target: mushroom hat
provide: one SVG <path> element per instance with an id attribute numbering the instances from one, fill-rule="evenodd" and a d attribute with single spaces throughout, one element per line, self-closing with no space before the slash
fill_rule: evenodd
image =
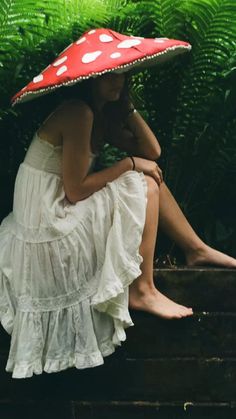
<path id="1" fill-rule="evenodd" d="M 191 45 L 184 41 L 166 38 L 146 38 L 132 35 L 128 36 L 107 28 L 98 28 L 87 31 L 78 39 L 61 52 L 57 58 L 30 82 L 11 98 L 12 105 L 28 101 L 48 93 L 62 86 L 70 86 L 85 79 L 98 76 L 110 72 L 125 72 L 133 69 L 142 71 L 143 69 L 165 61 L 174 56 L 191 49 Z"/>

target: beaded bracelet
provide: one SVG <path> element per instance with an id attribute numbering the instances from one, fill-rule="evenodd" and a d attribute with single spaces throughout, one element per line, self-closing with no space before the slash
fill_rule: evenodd
<path id="1" fill-rule="evenodd" d="M 135 162 L 133 156 L 129 156 L 131 159 L 133 163 L 133 167 L 132 170 L 135 170 Z"/>

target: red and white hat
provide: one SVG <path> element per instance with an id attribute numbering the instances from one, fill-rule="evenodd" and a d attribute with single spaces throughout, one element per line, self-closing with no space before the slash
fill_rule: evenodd
<path id="1" fill-rule="evenodd" d="M 142 69 L 164 61 L 187 50 L 191 50 L 191 45 L 187 42 L 166 38 L 145 38 L 137 36 L 129 36 L 121 34 L 110 29 L 99 28 L 87 31 L 76 41 L 72 43 L 64 50 L 59 55 L 54 62 L 33 78 L 34 79 L 12 97 L 11 101 L 13 106 L 18 103 L 25 102 L 50 92 L 62 86 L 68 86 L 91 77 L 96 77 L 107 72 L 125 72 L 135 68 Z"/>

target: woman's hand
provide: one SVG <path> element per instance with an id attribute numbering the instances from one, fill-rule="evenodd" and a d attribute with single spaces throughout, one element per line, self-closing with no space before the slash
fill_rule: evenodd
<path id="1" fill-rule="evenodd" d="M 158 165 L 155 161 L 150 160 L 138 157 L 133 157 L 133 158 L 135 162 L 135 170 L 139 172 L 141 172 L 141 171 L 145 174 L 150 176 L 153 177 L 157 184 L 160 186 L 160 185 L 163 181 L 163 176 L 161 168 Z"/>

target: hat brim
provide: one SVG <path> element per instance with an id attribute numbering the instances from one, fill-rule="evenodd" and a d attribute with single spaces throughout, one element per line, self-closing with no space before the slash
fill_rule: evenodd
<path id="1" fill-rule="evenodd" d="M 72 51 L 76 44 L 81 44 L 85 37 L 81 37 L 76 43 L 72 44 L 62 52 L 56 62 L 55 61 L 43 71 L 40 75 L 36 77 L 26 86 L 11 99 L 12 105 L 29 101 L 50 93 L 62 87 L 68 87 L 87 79 L 91 78 L 95 78 L 104 74 L 113 72 L 118 73 L 130 72 L 132 74 L 142 71 L 147 68 L 161 64 L 177 55 L 185 52 L 191 50 L 191 45 L 187 42 L 175 40 L 170 40 L 167 38 L 159 38 L 142 40 L 141 48 L 135 46 L 133 49 L 129 48 L 129 55 L 126 54 L 118 63 L 108 63 L 101 61 L 97 67 L 97 71 L 92 65 L 91 69 L 85 68 L 84 64 L 81 65 L 82 70 L 74 68 L 70 75 L 64 76 L 57 80 L 50 81 L 45 84 L 44 81 L 36 88 L 36 83 L 42 80 L 44 74 L 57 66 L 57 62 L 61 63 L 66 60 L 65 54 L 68 55 L 68 51 Z M 136 37 L 133 38 L 122 35 L 109 30 L 116 42 L 125 43 L 127 38 L 133 43 L 141 43 Z M 111 37 L 103 33 L 104 29 L 98 29 L 97 32 L 101 36 Z M 99 49 L 106 51 L 106 44 Z M 91 47 L 90 38 L 87 46 Z M 164 41 L 168 44 L 163 49 Z M 94 33 L 94 30 L 87 33 Z M 147 48 L 145 42 L 149 44 Z M 101 55 L 101 50 L 97 52 Z M 153 48 L 154 44 L 158 47 Z M 80 70 L 80 74 L 76 75 Z M 122 41 L 123 37 L 126 39 Z M 147 50 L 145 53 L 145 47 Z"/>
<path id="2" fill-rule="evenodd" d="M 67 86 L 68 87 L 73 85 L 84 80 L 92 77 L 94 78 L 106 73 L 111 72 L 118 73 L 122 73 L 130 71 L 134 73 L 140 72 L 147 68 L 152 67 L 165 62 L 177 55 L 179 55 L 187 50 L 191 50 L 191 46 L 181 46 L 177 46 L 171 47 L 162 52 L 158 52 L 158 53 L 151 56 L 147 56 L 141 59 L 139 59 L 121 66 L 117 66 L 116 68 L 112 69 L 106 69 L 98 73 L 94 72 L 86 76 L 79 77 L 65 83 L 61 83 L 57 85 L 51 86 L 46 87 L 48 88 L 43 88 L 36 91 L 28 91 L 24 93 L 14 101 L 12 102 L 12 106 L 18 103 L 21 103 L 29 101 L 54 91 L 63 86 Z"/>

